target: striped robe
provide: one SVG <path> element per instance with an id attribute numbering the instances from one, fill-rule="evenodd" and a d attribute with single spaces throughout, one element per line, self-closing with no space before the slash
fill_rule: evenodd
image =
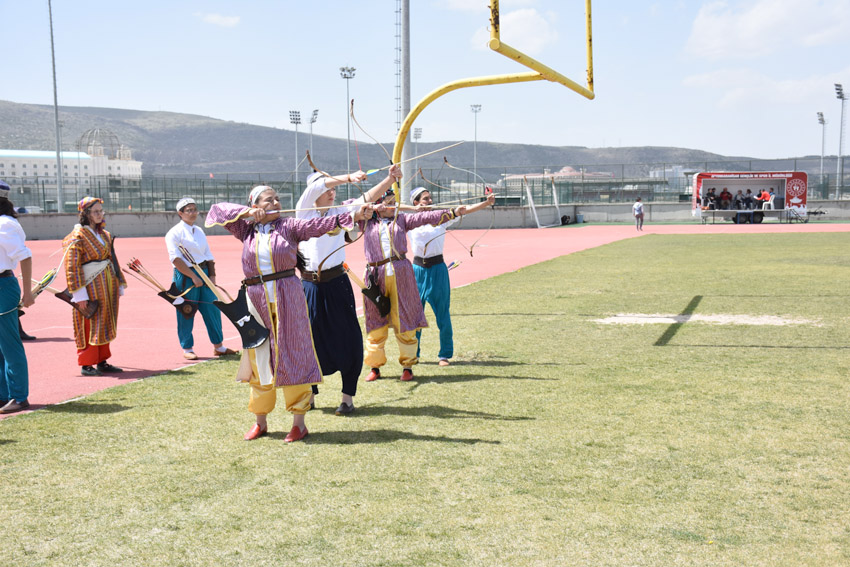
<path id="1" fill-rule="evenodd" d="M 269 361 L 276 386 L 322 383 L 322 377 L 313 343 L 306 299 L 300 280 L 297 276 L 274 280 L 274 298 L 267 294 L 265 285 L 260 284 L 247 287 L 247 295 L 265 326 L 271 330 L 270 345 L 272 349 Z M 353 228 L 352 214 L 346 213 L 307 220 L 291 218 L 280 218 L 272 222 L 270 246 L 272 253 L 272 264 L 275 271 L 287 270 L 295 267 L 298 243 L 327 233 L 337 228 L 337 222 L 345 229 Z M 243 242 L 242 269 L 246 278 L 259 276 L 258 237 L 254 220 L 234 220 L 248 207 L 227 203 L 213 204 L 205 219 L 206 226 L 221 225 Z M 276 302 L 277 328 L 272 327 L 270 313 L 270 302 Z"/>
<path id="2" fill-rule="evenodd" d="M 424 311 L 420 298 L 410 260 L 406 259 L 392 262 L 399 297 L 390 297 L 391 301 L 397 303 L 400 327 L 399 333 L 427 327 Z M 406 232 L 427 224 L 438 225 L 448 222 L 454 218 L 450 210 L 436 210 L 410 214 L 400 213 L 395 222 L 390 220 L 390 228 L 392 232 L 392 247 L 397 255 L 401 255 L 407 253 L 407 243 Z M 386 257 L 381 246 L 380 226 L 383 221 L 377 220 L 360 221 L 360 227 L 364 232 L 363 239 L 366 259 L 368 263 L 378 262 Z M 390 324 L 389 317 L 381 317 L 377 307 L 370 301 L 364 301 L 367 333 Z M 383 294 L 387 295 L 385 281 L 386 264 L 373 268 L 368 268 L 363 280 L 368 282 L 368 269 L 376 269 L 378 283 Z"/>
<path id="3" fill-rule="evenodd" d="M 98 308 L 90 322 L 91 326 L 89 335 L 85 336 L 84 318 L 76 309 L 72 310 L 74 334 L 77 348 L 82 350 L 91 345 L 104 345 L 114 340 L 117 335 L 117 327 L 119 286 L 126 286 L 126 280 L 120 271 L 116 274 L 111 262 L 110 265 L 91 281 L 86 287 L 89 299 L 96 299 L 99 303 Z M 93 230 L 86 226 L 77 225 L 74 229 L 63 241 L 63 248 L 67 250 L 65 265 L 67 287 L 72 293 L 82 288 L 85 283 L 82 265 L 90 261 L 111 260 L 113 235 L 104 230 L 100 235 L 106 243 L 102 245 Z"/>

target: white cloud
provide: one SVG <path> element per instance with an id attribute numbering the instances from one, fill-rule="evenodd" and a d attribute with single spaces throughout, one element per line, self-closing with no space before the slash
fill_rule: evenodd
<path id="1" fill-rule="evenodd" d="M 743 107 L 750 105 L 762 105 L 766 102 L 777 104 L 793 104 L 806 103 L 821 98 L 824 92 L 829 92 L 839 76 L 845 76 L 850 72 L 850 68 L 846 68 L 840 72 L 826 76 L 814 76 L 789 79 L 777 79 L 747 68 L 727 69 L 686 77 L 683 82 L 684 86 L 721 94 L 717 105 L 722 108 Z"/>
<path id="2" fill-rule="evenodd" d="M 203 14 L 205 13 L 197 13 L 194 15 L 206 23 L 223 27 L 235 27 L 240 22 L 240 16 L 225 16 L 215 13 Z"/>
<path id="3" fill-rule="evenodd" d="M 544 51 L 546 47 L 556 42 L 559 37 L 555 26 L 556 18 L 554 14 L 543 15 L 535 9 L 528 8 L 501 14 L 501 39 L 509 45 L 529 55 L 534 56 Z M 484 50 L 489 39 L 489 30 L 481 29 L 472 36 L 471 41 L 474 48 Z"/>
<path id="4" fill-rule="evenodd" d="M 783 47 L 816 46 L 846 40 L 846 31 L 850 26 L 850 0 L 748 0 L 728 1 L 722 0 L 705 3 L 696 16 L 686 48 L 691 54 L 713 60 L 731 58 L 751 59 L 771 54 Z"/>

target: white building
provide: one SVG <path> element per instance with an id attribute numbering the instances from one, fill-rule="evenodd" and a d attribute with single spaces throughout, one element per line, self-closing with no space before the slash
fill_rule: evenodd
<path id="1" fill-rule="evenodd" d="M 138 187 L 142 174 L 142 162 L 133 160 L 130 150 L 119 143 L 114 134 L 104 130 L 88 130 L 76 143 L 77 151 L 61 151 L 60 157 L 65 210 L 74 210 L 79 199 L 88 194 L 96 194 L 105 197 L 107 192 L 120 191 L 125 188 Z M 37 209 L 42 208 L 46 211 L 56 211 L 59 165 L 55 151 L 0 149 L 0 177 L 12 187 L 14 201 Z"/>

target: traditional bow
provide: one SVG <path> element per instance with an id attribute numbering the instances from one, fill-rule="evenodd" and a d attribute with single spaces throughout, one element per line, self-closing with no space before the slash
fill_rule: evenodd
<path id="1" fill-rule="evenodd" d="M 484 193 L 486 197 L 493 193 L 493 189 L 488 186 L 483 178 L 475 172 L 451 165 L 444 155 L 444 161 L 445 165 L 452 169 L 470 174 L 480 179 L 484 187 Z M 492 211 L 491 222 L 487 229 L 479 238 L 475 240 L 469 248 L 469 252 L 471 257 L 473 256 L 473 251 L 474 247 L 493 227 L 495 219 L 495 210 L 493 207 Z"/>

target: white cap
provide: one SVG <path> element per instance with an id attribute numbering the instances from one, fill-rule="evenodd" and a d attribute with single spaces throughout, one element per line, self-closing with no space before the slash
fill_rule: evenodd
<path id="1" fill-rule="evenodd" d="M 177 202 L 176 207 L 177 212 L 181 212 L 183 208 L 190 204 L 196 204 L 195 200 L 190 197 L 183 197 Z"/>
<path id="2" fill-rule="evenodd" d="M 264 192 L 269 190 L 273 190 L 273 188 L 269 186 L 265 185 L 261 185 L 254 187 L 251 191 L 249 195 L 249 202 L 251 205 L 255 204 L 260 195 Z"/>
<path id="3" fill-rule="evenodd" d="M 411 191 L 410 195 L 410 199 L 411 203 L 414 203 L 417 199 L 417 198 L 423 194 L 423 193 L 428 191 L 428 189 L 424 187 L 416 187 Z"/>

